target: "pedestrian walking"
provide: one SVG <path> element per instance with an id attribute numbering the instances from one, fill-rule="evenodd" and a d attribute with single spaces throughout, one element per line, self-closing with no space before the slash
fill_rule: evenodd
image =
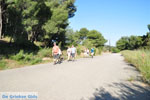
<path id="1" fill-rule="evenodd" d="M 89 49 L 87 48 L 85 48 L 84 53 L 84 57 L 89 57 Z"/>
<path id="2" fill-rule="evenodd" d="M 62 53 L 61 49 L 59 47 L 59 53 L 58 51 L 59 56 L 58 61 L 59 64 L 62 63 L 63 60 Z"/>
<path id="3" fill-rule="evenodd" d="M 70 47 L 68 47 L 67 51 L 67 55 L 68 59 L 66 60 L 70 61 L 71 55 L 71 51 L 72 51 Z"/>
<path id="4" fill-rule="evenodd" d="M 94 48 L 91 48 L 91 56 L 93 59 L 94 53 Z"/>
<path id="5" fill-rule="evenodd" d="M 59 48 L 56 44 L 56 42 L 54 42 L 54 45 L 52 49 L 52 52 L 54 64 L 56 64 L 58 62 L 59 56 Z"/>
<path id="6" fill-rule="evenodd" d="M 74 45 L 72 45 L 71 51 L 71 55 L 73 62 L 75 60 L 76 54 L 76 47 L 75 49 Z"/>

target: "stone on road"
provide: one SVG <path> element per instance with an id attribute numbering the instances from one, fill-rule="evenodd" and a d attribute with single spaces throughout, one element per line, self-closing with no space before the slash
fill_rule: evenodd
<path id="1" fill-rule="evenodd" d="M 107 54 L 109 53 L 98 56 L 97 56 L 92 59 L 93 58 L 85 58 L 77 59 L 77 61 L 71 62 L 64 61 L 62 64 L 54 65 L 52 63 L 36 65 L 28 67 L 19 68 L 1 71 L 0 72 L 0 92 L 37 92 L 38 94 L 38 100 L 150 100 L 150 89 L 148 85 L 146 85 L 139 81 L 139 77 L 140 75 L 133 66 L 130 65 L 125 62 L 123 57 L 119 54 Z"/>

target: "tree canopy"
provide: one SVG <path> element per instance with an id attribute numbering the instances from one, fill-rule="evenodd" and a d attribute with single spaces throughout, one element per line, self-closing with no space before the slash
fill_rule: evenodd
<path id="1" fill-rule="evenodd" d="M 116 45 L 119 50 L 132 50 L 142 48 L 146 48 L 150 49 L 150 32 L 147 32 L 146 35 L 140 36 L 133 36 L 133 35 L 129 37 L 122 37 L 117 41 Z M 148 25 L 148 28 L 150 28 L 150 25 Z"/>
<path id="2" fill-rule="evenodd" d="M 96 30 L 88 30 L 88 29 L 84 27 L 79 30 L 75 31 L 72 30 L 68 28 L 69 24 L 68 19 L 73 17 L 74 16 L 76 11 L 77 11 L 75 4 L 74 6 L 75 0 L 2 0 L 0 3 L 1 4 L 0 11 L 3 13 L 0 13 L 1 17 L 0 18 L 0 23 L 2 30 L 0 30 L 1 31 L 0 36 L 6 37 L 6 36 L 11 38 L 10 42 L 14 42 L 20 45 L 28 43 L 33 43 L 36 41 L 42 42 L 45 46 L 52 46 L 53 42 L 54 41 L 58 41 L 56 42 L 62 45 L 60 46 L 70 45 L 72 44 L 77 45 L 81 44 L 89 47 L 102 47 L 108 41 L 104 39 L 104 38 L 101 33 Z"/>
<path id="3" fill-rule="evenodd" d="M 150 33 L 150 24 L 147 25 L 148 27 Z"/>
<path id="4" fill-rule="evenodd" d="M 96 30 L 89 30 L 86 28 L 82 28 L 78 31 L 74 32 L 73 30 L 69 29 L 67 33 L 67 37 L 69 38 L 71 44 L 71 41 L 74 45 L 81 44 L 87 47 L 103 47 L 104 45 L 107 41 L 102 35 L 101 33 Z"/>
<path id="5" fill-rule="evenodd" d="M 66 28 L 69 24 L 68 19 L 74 16 L 76 11 L 76 8 L 74 4 L 75 0 L 4 0 L 0 2 L 3 9 L 1 9 L 3 17 L 0 19 L 4 22 L 2 23 L 3 27 L 3 32 L 2 32 L 4 37 L 7 36 L 11 37 L 13 40 L 21 43 L 27 41 L 33 42 L 36 41 L 40 41 L 45 42 L 46 45 L 50 45 L 52 40 L 60 40 L 57 42 L 62 42 L 62 45 L 64 45 L 65 41 L 65 36 Z"/>
<path id="6" fill-rule="evenodd" d="M 104 46 L 104 44 L 108 41 L 106 40 L 105 40 L 101 33 L 96 30 L 92 30 L 88 32 L 90 33 L 87 34 L 87 39 L 96 47 Z"/>

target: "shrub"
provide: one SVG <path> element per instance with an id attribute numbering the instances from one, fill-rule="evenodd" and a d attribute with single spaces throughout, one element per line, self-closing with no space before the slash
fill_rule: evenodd
<path id="1" fill-rule="evenodd" d="M 6 69 L 7 68 L 6 64 L 7 64 L 4 60 L 0 60 L 0 70 Z"/>
<path id="2" fill-rule="evenodd" d="M 23 56 L 25 56 L 23 60 L 25 61 L 29 61 L 32 60 L 33 56 L 33 54 L 31 52 L 30 54 L 26 54 Z"/>
<path id="3" fill-rule="evenodd" d="M 24 51 L 23 50 L 19 50 L 21 51 L 17 54 L 11 57 L 11 59 L 19 61 L 24 59 L 25 58 Z"/>
<path id="4" fill-rule="evenodd" d="M 33 56 L 33 54 L 32 53 L 28 54 L 29 53 L 24 53 L 24 51 L 22 49 L 18 54 L 11 56 L 11 59 L 18 61 L 28 61 L 32 60 Z"/>
<path id="5" fill-rule="evenodd" d="M 81 48 L 77 48 L 77 54 L 80 55 L 81 53 Z"/>
<path id="6" fill-rule="evenodd" d="M 108 50 L 108 48 L 104 47 L 103 50 L 103 52 L 107 52 Z"/>
<path id="7" fill-rule="evenodd" d="M 30 62 L 31 64 L 32 65 L 42 62 L 42 59 L 40 58 L 36 58 L 38 57 L 35 58 Z"/>
<path id="8" fill-rule="evenodd" d="M 101 47 L 100 48 L 99 46 L 98 51 L 99 56 L 102 52 L 103 48 Z"/>
<path id="9" fill-rule="evenodd" d="M 112 54 L 113 53 L 117 53 L 121 51 L 117 48 L 115 47 L 114 47 L 112 48 L 111 49 Z"/>
<path id="10" fill-rule="evenodd" d="M 146 50 L 138 50 L 134 51 L 125 51 L 121 52 L 122 54 L 125 58 L 125 60 L 132 64 L 140 71 L 143 76 L 143 79 L 150 84 L 150 60 L 149 62 L 150 58 L 150 51 Z"/>
<path id="11" fill-rule="evenodd" d="M 92 42 L 87 39 L 83 41 L 83 45 L 87 48 L 92 48 L 94 46 Z"/>
<path id="12" fill-rule="evenodd" d="M 100 47 L 98 48 L 94 48 L 94 55 L 100 55 L 102 53 L 103 49 L 104 48 Z"/>
<path id="13" fill-rule="evenodd" d="M 52 48 L 43 48 L 45 49 L 41 49 L 38 53 L 38 56 L 41 57 L 52 57 Z"/>
<path id="14" fill-rule="evenodd" d="M 75 48 L 77 48 L 77 54 L 80 56 L 82 52 L 84 52 L 85 47 L 80 45 L 79 45 Z"/>

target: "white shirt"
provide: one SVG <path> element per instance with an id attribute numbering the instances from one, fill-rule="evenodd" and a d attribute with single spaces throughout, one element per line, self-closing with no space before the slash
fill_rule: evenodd
<path id="1" fill-rule="evenodd" d="M 74 47 L 72 48 L 71 49 L 71 53 L 76 53 L 76 48 Z"/>
<path id="2" fill-rule="evenodd" d="M 68 48 L 67 50 L 67 54 L 71 53 L 71 48 Z"/>
<path id="3" fill-rule="evenodd" d="M 60 49 L 59 48 L 58 54 L 61 55 L 62 53 Z"/>

